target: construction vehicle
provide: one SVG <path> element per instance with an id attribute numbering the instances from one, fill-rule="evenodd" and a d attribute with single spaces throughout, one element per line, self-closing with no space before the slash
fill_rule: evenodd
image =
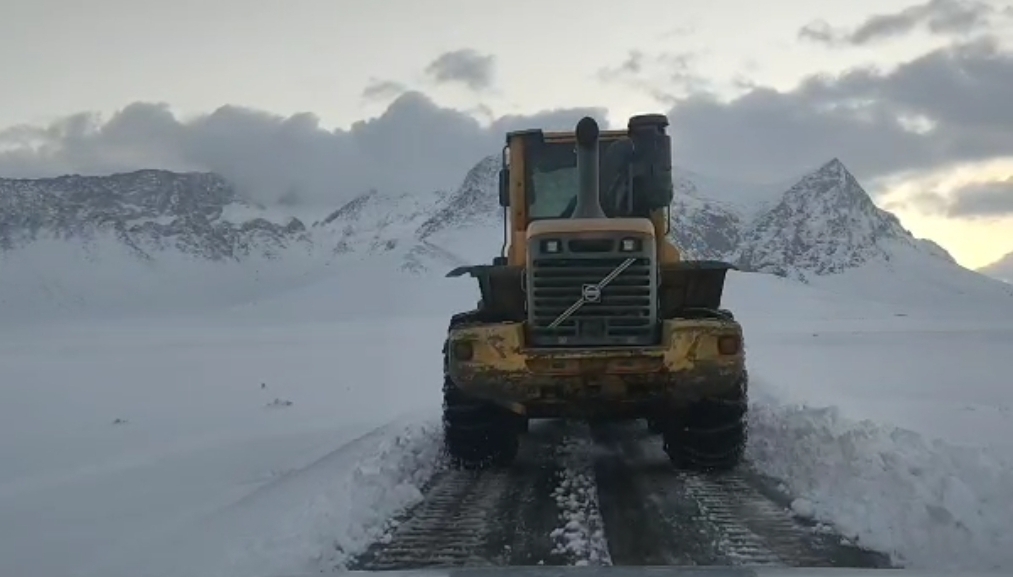
<path id="1" fill-rule="evenodd" d="M 742 328 L 730 311 L 720 308 L 725 278 L 732 265 L 716 261 L 686 261 L 668 238 L 673 191 L 671 147 L 665 115 L 652 114 L 630 117 L 626 130 L 601 131 L 593 117 L 581 118 L 574 131 L 546 132 L 537 129 L 507 133 L 499 179 L 499 203 L 504 209 L 504 244 L 493 264 L 458 267 L 446 276 L 470 275 L 478 280 L 481 298 L 476 309 L 452 315 L 444 348 L 444 444 L 454 462 L 467 466 L 512 462 L 529 419 L 570 418 L 590 421 L 644 419 L 653 433 L 662 435 L 666 453 L 676 466 L 709 470 L 732 469 L 741 459 L 746 438 L 747 387 Z"/>

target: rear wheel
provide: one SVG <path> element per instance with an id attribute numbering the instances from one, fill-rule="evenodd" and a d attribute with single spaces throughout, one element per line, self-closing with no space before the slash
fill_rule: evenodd
<path id="1" fill-rule="evenodd" d="M 719 472 L 734 469 L 743 459 L 747 438 L 747 411 L 748 407 L 746 378 L 744 374 L 739 394 L 728 398 L 707 399 L 696 403 L 663 423 L 664 448 L 673 464 L 684 469 Z"/>

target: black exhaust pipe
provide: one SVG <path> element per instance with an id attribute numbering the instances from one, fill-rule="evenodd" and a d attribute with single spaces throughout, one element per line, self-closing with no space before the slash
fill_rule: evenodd
<path id="1" fill-rule="evenodd" d="M 587 219 L 606 218 L 600 203 L 599 180 L 599 127 L 596 121 L 590 117 L 584 117 L 578 123 L 576 127 L 578 188 L 577 195 L 577 203 L 570 218 L 582 218 Z"/>

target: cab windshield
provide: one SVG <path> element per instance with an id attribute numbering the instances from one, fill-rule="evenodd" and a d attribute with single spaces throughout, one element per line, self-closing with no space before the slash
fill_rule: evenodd
<path id="1" fill-rule="evenodd" d="M 529 203 L 529 220 L 561 218 L 569 218 L 575 206 L 578 181 L 575 144 L 571 142 L 546 144 L 539 147 L 534 155 L 529 160 L 532 167 L 528 190 L 529 198 L 534 201 Z M 616 170 L 607 170 L 604 161 L 604 152 L 611 143 L 602 141 L 599 146 L 599 189 L 601 193 L 601 203 L 606 213 L 611 215 L 610 207 L 615 205 L 606 195 L 616 176 Z"/>

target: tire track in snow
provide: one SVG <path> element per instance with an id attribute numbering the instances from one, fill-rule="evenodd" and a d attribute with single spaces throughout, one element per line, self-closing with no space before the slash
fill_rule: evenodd
<path id="1" fill-rule="evenodd" d="M 348 565 L 348 569 L 371 570 L 407 569 L 428 566 L 467 566 L 561 564 L 552 554 L 549 534 L 556 523 L 556 512 L 550 493 L 558 472 L 555 453 L 563 429 L 555 422 L 535 427 L 523 439 L 517 462 L 509 468 L 494 468 L 476 471 L 449 469 L 439 474 L 427 491 L 423 501 L 393 523 L 394 529 Z"/>
<path id="2" fill-rule="evenodd" d="M 698 511 L 689 504 L 670 498 L 669 492 L 677 489 L 671 482 L 674 472 L 667 461 L 642 459 L 638 443 L 647 436 L 645 431 L 631 430 L 621 425 L 594 427 L 596 446 L 594 466 L 605 524 L 605 532 L 613 561 L 617 565 L 706 565 L 719 564 L 720 560 L 713 547 L 711 536 L 701 532 L 708 528 L 700 523 Z"/>
<path id="3" fill-rule="evenodd" d="M 444 470 L 433 479 L 422 502 L 391 523 L 392 530 L 347 566 L 351 569 L 379 570 L 437 566 L 543 565 L 670 565 L 860 567 L 889 567 L 887 556 L 863 550 L 818 526 L 810 526 L 795 518 L 767 481 L 745 465 L 735 472 L 717 475 L 682 472 L 672 467 L 662 449 L 660 437 L 649 434 L 640 423 L 623 423 L 590 427 L 579 422 L 534 422 L 513 466 L 479 471 Z"/>
<path id="4" fill-rule="evenodd" d="M 410 517 L 398 525 L 395 531 L 386 535 L 379 545 L 351 565 L 351 569 L 384 570 L 428 566 L 463 565 L 467 566 L 494 565 L 484 547 L 497 507 L 497 503 L 506 493 L 509 485 L 508 476 L 503 472 L 481 473 L 466 471 L 449 471 L 436 482 L 423 503 L 412 511 Z"/>
<path id="5" fill-rule="evenodd" d="M 762 479 L 745 465 L 734 472 L 722 474 L 706 474 L 678 471 L 669 464 L 658 437 L 649 436 L 639 427 L 629 423 L 597 428 L 594 435 L 602 449 L 596 462 L 603 510 L 606 515 L 606 532 L 616 564 L 734 565 L 832 567 L 888 567 L 887 557 L 842 542 L 839 537 L 798 521 L 788 510 L 772 498 Z"/>

